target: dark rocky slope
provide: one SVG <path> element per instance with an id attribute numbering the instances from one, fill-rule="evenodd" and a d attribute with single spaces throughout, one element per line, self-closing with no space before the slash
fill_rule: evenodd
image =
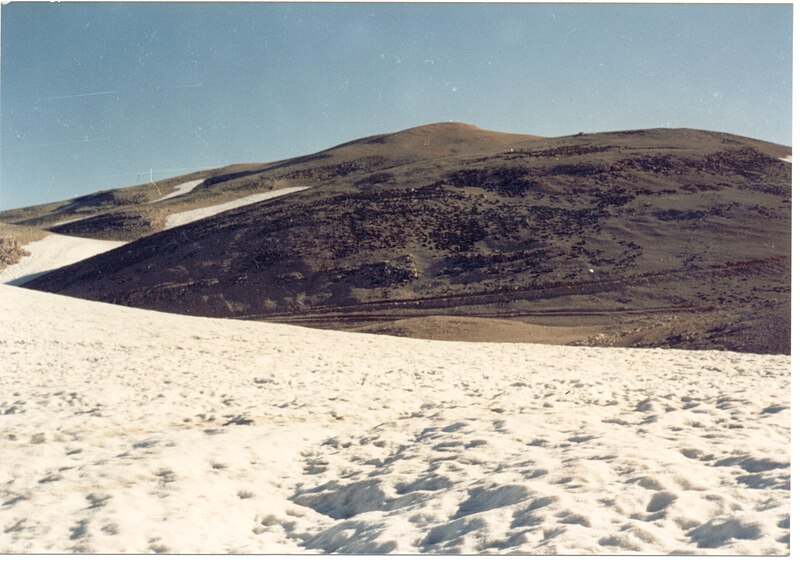
<path id="1" fill-rule="evenodd" d="M 146 236 L 119 249 L 51 273 L 29 283 L 31 288 L 139 307 L 201 315 L 287 321 L 340 328 L 438 314 L 514 319 L 563 325 L 602 315 L 604 333 L 588 343 L 789 352 L 789 284 L 791 165 L 778 159 L 790 153 L 788 148 L 726 134 L 689 130 L 650 130 L 581 135 L 550 139 L 493 133 L 460 124 L 442 124 L 356 141 L 312 156 L 210 177 L 199 190 L 256 191 L 291 185 L 314 185 L 313 189 L 224 213 L 183 227 Z"/>

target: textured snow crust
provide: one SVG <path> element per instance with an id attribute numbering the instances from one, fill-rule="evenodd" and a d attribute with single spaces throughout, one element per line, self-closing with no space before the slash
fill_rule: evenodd
<path id="1" fill-rule="evenodd" d="M 156 313 L 0 286 L 0 552 L 492 553 L 565 554 L 620 553 L 787 554 L 789 547 L 790 370 L 789 357 L 710 352 L 584 348 L 539 345 L 436 342 Z"/>

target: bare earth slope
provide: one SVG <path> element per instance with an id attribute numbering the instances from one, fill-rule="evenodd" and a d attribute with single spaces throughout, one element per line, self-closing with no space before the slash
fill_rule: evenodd
<path id="1" fill-rule="evenodd" d="M 0 285 L 0 413 L 3 419 L 0 440 L 0 552 L 33 553 L 85 552 L 260 553 L 709 554 L 785 555 L 789 554 L 790 472 L 790 358 L 711 351 L 607 349 L 537 345 L 436 342 L 231 320 L 189 317 L 121 307 Z"/>
<path id="2" fill-rule="evenodd" d="M 494 133 L 459 124 L 439 124 L 352 142 L 315 155 L 208 178 L 189 194 L 166 200 L 160 205 L 207 193 L 241 193 L 308 184 L 312 189 L 238 209 L 185 226 L 144 237 L 120 249 L 49 274 L 27 285 L 32 288 L 140 307 L 200 315 L 272 320 L 346 329 L 385 330 L 387 321 L 442 315 L 518 321 L 556 327 L 596 328 L 576 331 L 576 342 L 609 345 L 705 348 L 774 353 L 789 353 L 789 285 L 791 164 L 781 160 L 791 149 L 750 139 L 706 131 L 661 129 L 546 138 Z M 58 228 L 81 228 L 79 221 Z"/>

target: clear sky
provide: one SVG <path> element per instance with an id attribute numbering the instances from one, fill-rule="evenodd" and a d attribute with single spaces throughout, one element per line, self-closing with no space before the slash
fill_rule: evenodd
<path id="1" fill-rule="evenodd" d="M 2 5 L 2 52 L 0 76 L 0 209 L 15 208 L 148 181 L 151 168 L 156 180 L 210 167 L 241 162 L 264 162 L 310 153 L 351 139 L 441 121 L 462 121 L 493 130 L 555 136 L 585 132 L 657 127 L 687 127 L 724 131 L 785 144 L 791 144 L 792 5 L 479 4 L 17 3 Z"/>

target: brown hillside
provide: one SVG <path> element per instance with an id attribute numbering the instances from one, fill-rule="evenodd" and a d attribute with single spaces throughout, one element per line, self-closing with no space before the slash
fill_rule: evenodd
<path id="1" fill-rule="evenodd" d="M 439 124 L 356 141 L 310 156 L 208 177 L 192 197 L 195 201 L 292 185 L 313 185 L 313 189 L 239 209 L 138 240 L 119 249 L 33 280 L 32 288 L 141 307 L 203 315 L 275 320 L 328 327 L 369 329 L 377 323 L 437 315 L 511 319 L 538 325 L 602 326 L 602 331 L 582 338 L 583 343 L 725 349 L 789 353 L 790 164 L 778 160 L 790 152 L 788 148 L 722 133 L 664 129 L 578 135 L 553 139 L 495 133 L 460 124 Z"/>

